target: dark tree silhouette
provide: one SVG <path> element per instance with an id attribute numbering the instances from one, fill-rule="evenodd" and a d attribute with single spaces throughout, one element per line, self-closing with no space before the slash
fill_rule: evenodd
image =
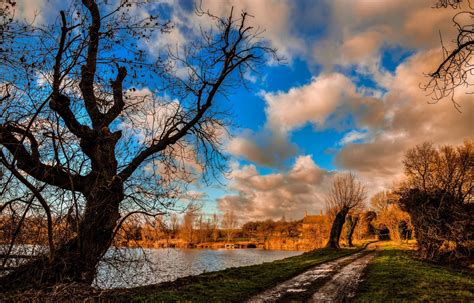
<path id="1" fill-rule="evenodd" d="M 421 257 L 436 261 L 469 263 L 472 258 L 472 241 L 474 226 L 473 218 L 474 212 L 473 195 L 474 173 L 474 145 L 472 141 L 466 141 L 463 145 L 456 147 L 446 146 L 436 149 L 429 143 L 420 144 L 407 152 L 404 162 L 406 181 L 399 190 L 400 199 L 399 203 L 402 208 L 410 214 L 418 245 L 418 251 Z"/>
<path id="2" fill-rule="evenodd" d="M 2 97 L 0 127 L 1 166 L 6 175 L 2 179 L 2 197 L 6 203 L 0 210 L 16 214 L 20 209 L 26 215 L 33 211 L 47 219 L 49 242 L 48 253 L 18 268 L 0 279 L 1 288 L 40 286 L 70 281 L 90 284 L 94 280 L 97 265 L 109 247 L 118 228 L 129 215 L 136 213 L 151 215 L 163 214 L 185 191 L 185 186 L 199 174 L 224 169 L 220 150 L 222 135 L 231 121 L 220 103 L 228 90 L 244 83 L 243 74 L 265 62 L 268 55 L 276 55 L 259 36 L 260 32 L 248 25 L 248 15 L 244 12 L 236 16 L 232 11 L 225 19 L 200 10 L 201 17 L 209 19 L 214 26 L 197 30 L 200 36 L 192 41 L 189 46 L 174 50 L 156 50 L 156 54 L 148 54 L 147 47 L 160 31 L 164 35 L 171 30 L 171 24 L 158 22 L 157 16 L 135 14 L 133 8 L 137 1 L 121 1 L 118 7 L 100 6 L 96 0 L 71 1 L 69 10 L 61 11 L 54 25 L 39 27 L 18 22 L 12 26 L 23 34 L 11 37 L 13 51 L 7 58 L 11 64 L 2 64 Z M 56 237 L 54 222 L 66 224 L 71 232 L 66 236 Z"/>
<path id="3" fill-rule="evenodd" d="M 330 212 L 336 213 L 335 214 L 330 233 L 330 237 L 326 247 L 331 248 L 339 248 L 339 241 L 344 223 L 349 212 L 363 206 L 363 203 L 366 197 L 366 188 L 358 181 L 357 181 L 354 175 L 349 173 L 350 174 L 342 174 L 335 177 L 326 201 L 326 206 Z"/>
<path id="4" fill-rule="evenodd" d="M 353 245 L 352 240 L 354 231 L 359 221 L 359 215 L 348 215 L 346 219 L 347 227 L 347 237 L 348 245 L 349 247 L 353 247 Z"/>
<path id="5" fill-rule="evenodd" d="M 377 216 L 376 212 L 372 211 L 366 211 L 362 216 L 360 220 L 361 221 L 362 237 L 367 238 L 369 238 L 375 236 L 375 228 L 373 224 L 374 220 L 378 217 Z"/>
<path id="6" fill-rule="evenodd" d="M 434 6 L 437 8 L 444 8 L 451 7 L 459 10 L 452 18 L 453 23 L 457 30 L 457 36 L 453 39 L 454 45 L 453 47 L 446 46 L 441 39 L 443 55 L 442 59 L 435 71 L 429 73 L 429 80 L 425 87 L 435 103 L 445 98 L 450 98 L 457 110 L 461 108 L 455 99 L 455 93 L 456 89 L 463 87 L 470 89 L 474 83 L 474 60 L 473 56 L 474 50 L 474 7 L 469 0 L 441 0 Z"/>

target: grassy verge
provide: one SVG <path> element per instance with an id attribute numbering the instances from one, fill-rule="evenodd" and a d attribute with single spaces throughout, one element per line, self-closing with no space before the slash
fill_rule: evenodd
<path id="1" fill-rule="evenodd" d="M 474 302 L 474 276 L 472 270 L 462 271 L 458 271 L 418 260 L 413 257 L 414 251 L 406 246 L 397 246 L 389 243 L 383 247 L 383 251 L 369 264 L 364 281 L 361 283 L 355 302 L 430 302 Z"/>
<path id="2" fill-rule="evenodd" d="M 165 283 L 126 290 L 117 290 L 108 292 L 103 299 L 115 301 L 150 302 L 188 301 L 197 302 L 240 302 L 256 294 L 290 278 L 320 263 L 353 253 L 361 248 L 336 250 L 326 249 L 320 249 L 298 256 L 258 265 L 234 268 L 179 279 L 173 282 Z"/>

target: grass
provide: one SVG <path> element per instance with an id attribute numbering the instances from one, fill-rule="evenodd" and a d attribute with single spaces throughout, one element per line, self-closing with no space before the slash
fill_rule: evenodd
<path id="1" fill-rule="evenodd" d="M 460 271 L 418 260 L 414 256 L 414 252 L 410 246 L 398 246 L 388 243 L 383 248 L 379 255 L 375 257 L 373 261 L 368 266 L 364 280 L 361 284 L 355 302 L 474 302 L 474 276 L 472 270 Z"/>
<path id="2" fill-rule="evenodd" d="M 297 256 L 258 265 L 233 268 L 179 279 L 175 281 L 151 286 L 140 287 L 128 290 L 118 290 L 106 294 L 104 299 L 113 301 L 150 302 L 188 301 L 197 302 L 240 302 L 296 275 L 320 263 L 353 253 L 360 250 L 356 248 L 335 250 L 329 249 L 320 249 Z"/>

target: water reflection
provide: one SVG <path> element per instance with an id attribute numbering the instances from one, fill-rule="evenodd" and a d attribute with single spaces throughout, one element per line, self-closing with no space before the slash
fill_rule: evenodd
<path id="1" fill-rule="evenodd" d="M 118 248 L 109 250 L 106 260 L 100 264 L 95 285 L 104 288 L 131 287 L 160 283 L 160 282 L 171 281 L 183 276 L 196 275 L 205 272 L 221 270 L 226 268 L 258 264 L 301 254 L 303 252 L 293 251 L 282 251 L 253 249 L 219 250 L 197 249 L 176 249 L 172 248 L 164 249 L 143 249 Z"/>

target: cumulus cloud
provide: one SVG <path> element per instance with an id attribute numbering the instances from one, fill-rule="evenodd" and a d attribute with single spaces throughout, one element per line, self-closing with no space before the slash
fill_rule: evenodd
<path id="1" fill-rule="evenodd" d="M 278 167 L 287 159 L 297 153 L 297 147 L 289 141 L 291 132 L 309 123 L 313 125 L 315 129 L 320 130 L 332 127 L 342 129 L 346 128 L 344 124 L 348 114 L 356 114 L 359 118 L 357 122 L 359 127 L 377 126 L 384 121 L 383 104 L 380 99 L 370 96 L 366 96 L 363 92 L 358 90 L 352 80 L 340 73 L 330 73 L 314 77 L 309 84 L 292 88 L 286 92 L 266 92 L 262 94 L 266 104 L 265 112 L 267 121 L 264 130 L 256 133 L 247 131 L 231 140 L 228 149 L 230 153 L 261 165 Z M 357 140 L 363 139 L 361 133 L 352 133 L 340 143 L 344 144 Z"/>
<path id="2" fill-rule="evenodd" d="M 454 30 L 451 20 L 454 11 L 447 9 L 435 9 L 426 1 L 393 0 L 385 1 L 371 1 L 359 0 L 351 1 L 337 0 L 331 2 L 330 16 L 328 21 L 330 30 L 325 38 L 314 42 L 314 55 L 317 61 L 328 69 L 332 69 L 336 65 L 361 65 L 375 69 L 380 59 L 381 49 L 388 46 L 399 46 L 406 49 L 428 50 L 439 45 L 439 31 L 447 37 L 451 37 Z"/>
<path id="3" fill-rule="evenodd" d="M 202 1 L 196 1 L 195 5 L 204 11 L 208 11 L 215 16 L 224 17 L 228 17 L 232 8 L 234 17 L 238 17 L 241 12 L 247 12 L 249 15 L 247 19 L 248 25 L 258 32 L 265 32 L 261 37 L 268 41 L 272 47 L 278 49 L 279 55 L 288 59 L 292 59 L 297 54 L 301 54 L 304 50 L 303 40 L 296 35 L 291 22 L 293 9 L 292 2 L 287 0 L 277 1 L 230 0 L 224 4 L 219 1 L 206 0 Z M 155 53 L 165 51 L 170 47 L 172 48 L 185 46 L 197 36 L 201 36 L 201 29 L 209 30 L 216 20 L 199 16 L 191 9 L 185 7 L 178 1 L 164 2 L 169 9 L 170 19 L 175 27 L 171 32 L 166 34 L 158 33 L 148 45 L 150 52 Z M 252 77 L 248 73 L 247 76 Z"/>
<path id="4" fill-rule="evenodd" d="M 316 126 L 322 126 L 343 102 L 349 103 L 358 97 L 354 84 L 345 76 L 339 73 L 334 73 L 330 74 L 326 74 L 313 78 L 309 84 L 299 87 L 291 88 L 288 92 L 266 93 L 263 96 L 267 104 L 266 110 L 267 122 L 270 128 L 279 131 L 287 132 L 311 122 Z"/>
<path id="5" fill-rule="evenodd" d="M 439 53 L 435 50 L 418 53 L 397 68 L 395 75 L 387 85 L 388 92 L 383 96 L 382 105 L 377 114 L 385 119 L 378 119 L 379 123 L 373 123 L 369 129 L 372 133 L 370 140 L 359 143 L 347 143 L 336 156 L 336 163 L 339 167 L 356 171 L 372 183 L 376 182 L 381 186 L 388 186 L 403 174 L 402 160 L 406 150 L 424 141 L 428 141 L 438 144 L 460 144 L 467 138 L 472 138 L 473 134 L 474 108 L 470 95 L 466 94 L 467 90 L 459 91 L 456 96 L 456 100 L 462 105 L 462 113 L 458 112 L 448 99 L 434 104 L 430 104 L 432 100 L 418 85 L 426 81 L 424 74 L 435 66 L 439 59 Z M 363 119 L 371 119 L 370 115 Z M 356 120 L 362 117 L 356 115 Z"/>
<path id="6" fill-rule="evenodd" d="M 304 47 L 303 42 L 293 31 L 292 15 L 293 7 L 293 1 L 284 0 L 278 1 L 265 1 L 243 0 L 228 0 L 224 6 L 221 1 L 205 0 L 202 5 L 203 8 L 208 9 L 212 13 L 219 16 L 227 16 L 233 6 L 235 13 L 240 13 L 242 10 L 254 17 L 249 19 L 251 25 L 264 31 L 263 37 L 269 40 L 273 47 L 277 48 L 282 55 L 288 58 L 292 58 L 294 54 L 302 53 Z"/>
<path id="7" fill-rule="evenodd" d="M 284 161 L 290 157 L 295 155 L 297 148 L 294 144 L 289 143 L 288 139 L 285 134 L 274 134 L 267 130 L 255 133 L 249 130 L 245 130 L 242 134 L 234 137 L 230 140 L 226 148 L 229 153 L 237 157 L 245 159 L 263 166 L 276 167 L 282 167 Z"/>
<path id="8" fill-rule="evenodd" d="M 297 150 L 296 146 L 289 142 L 289 133 L 294 130 L 303 126 L 308 123 L 312 123 L 316 127 L 325 127 L 329 120 L 337 120 L 340 116 L 333 113 L 338 109 L 342 112 L 348 110 L 347 105 L 361 102 L 361 95 L 356 92 L 356 88 L 349 78 L 339 73 L 333 73 L 314 77 L 310 83 L 299 87 L 295 87 L 286 92 L 266 92 L 261 94 L 266 103 L 265 111 L 267 120 L 263 130 L 255 133 L 248 130 L 230 140 L 227 149 L 232 155 L 246 159 L 260 165 L 277 167 L 281 167 L 284 161 L 295 154 Z"/>
<path id="9" fill-rule="evenodd" d="M 303 217 L 305 210 L 311 213 L 317 213 L 324 208 L 325 196 L 334 173 L 320 168 L 315 163 L 310 155 L 298 156 L 290 171 L 263 175 L 259 174 L 254 165 L 236 166 L 232 172 L 229 187 L 235 194 L 226 195 L 218 200 L 218 206 L 221 211 L 233 210 L 239 216 L 248 220 L 262 220 L 266 218 L 278 219 L 284 216 L 289 219 L 299 219 Z"/>

